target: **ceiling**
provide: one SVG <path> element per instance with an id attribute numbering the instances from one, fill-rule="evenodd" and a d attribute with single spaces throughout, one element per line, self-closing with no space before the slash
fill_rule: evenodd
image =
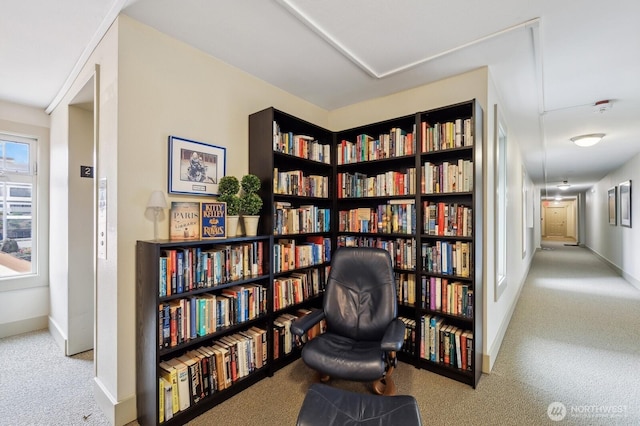
<path id="1" fill-rule="evenodd" d="M 121 11 L 129 16 L 312 103 L 328 110 L 422 85 L 488 65 L 501 99 L 507 128 L 521 148 L 528 173 L 535 183 L 547 186 L 546 195 L 556 195 L 557 185 L 566 179 L 572 186 L 567 194 L 585 190 L 640 151 L 640 27 L 636 21 L 640 13 L 640 1 L 619 0 L 605 4 L 598 0 L 567 1 L 547 0 L 448 0 L 273 0 L 251 1 L 225 0 L 68 0 L 62 1 L 34 0 L 27 2 L 4 2 L 0 19 L 0 63 L 12 65 L 0 67 L 0 99 L 45 109 L 53 109 L 99 40 Z M 591 148 L 578 148 L 568 138 L 586 133 L 606 133 L 601 143 Z M 612 108 L 604 112 L 594 112 L 594 102 L 608 99 Z"/>

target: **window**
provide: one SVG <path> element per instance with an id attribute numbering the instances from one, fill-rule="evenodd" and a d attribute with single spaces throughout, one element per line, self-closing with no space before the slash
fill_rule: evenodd
<path id="1" fill-rule="evenodd" d="M 0 133 L 0 279 L 36 273 L 35 223 L 36 201 L 36 177 L 34 172 L 36 145 L 36 140 Z"/>
<path id="2" fill-rule="evenodd" d="M 507 183 L 507 130 L 503 120 L 499 113 L 497 103 L 494 110 L 495 116 L 495 185 L 496 189 L 495 200 L 495 300 L 497 301 L 506 288 L 507 282 Z"/>

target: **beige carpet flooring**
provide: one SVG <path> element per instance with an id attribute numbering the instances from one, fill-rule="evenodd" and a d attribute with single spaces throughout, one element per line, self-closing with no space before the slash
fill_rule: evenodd
<path id="1" fill-rule="evenodd" d="M 414 395 L 418 402 L 425 425 L 640 425 L 640 292 L 624 280 L 586 249 L 547 241 L 536 255 L 491 374 L 484 375 L 476 389 L 401 362 L 394 374 L 399 393 Z M 91 392 L 91 362 L 60 356 L 47 331 L 0 339 L 0 425 L 71 425 L 102 424 L 106 421 L 93 402 Z M 191 421 L 188 425 L 265 426 L 294 425 L 306 391 L 315 375 L 301 361 L 297 361 Z M 369 392 L 364 384 L 333 380 L 333 386 L 360 392 Z M 66 362 L 72 363 L 62 373 L 56 370 Z M 38 359 L 55 355 L 57 361 Z"/>

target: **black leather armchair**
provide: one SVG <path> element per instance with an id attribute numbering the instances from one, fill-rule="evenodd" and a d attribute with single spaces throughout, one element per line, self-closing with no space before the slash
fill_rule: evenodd
<path id="1" fill-rule="evenodd" d="M 402 347 L 406 325 L 397 316 L 396 287 L 390 255 L 384 249 L 366 247 L 342 247 L 335 251 L 326 287 L 322 310 L 316 310 L 292 323 L 291 330 L 296 336 L 302 336 L 314 325 L 324 318 L 326 322 L 326 332 L 314 338 L 305 344 L 302 351 L 302 360 L 310 367 L 320 373 L 322 381 L 326 381 L 331 377 L 364 382 L 373 381 L 373 391 L 379 394 L 394 395 L 396 390 L 391 374 L 397 363 L 396 354 Z"/>

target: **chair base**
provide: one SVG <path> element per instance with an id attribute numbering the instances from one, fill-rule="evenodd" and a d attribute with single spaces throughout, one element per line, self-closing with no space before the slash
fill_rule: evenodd
<path id="1" fill-rule="evenodd" d="M 372 383 L 372 387 L 374 392 L 378 395 L 392 396 L 397 394 L 397 389 L 394 380 L 390 377 L 385 377 L 387 378 L 382 378 Z"/>

